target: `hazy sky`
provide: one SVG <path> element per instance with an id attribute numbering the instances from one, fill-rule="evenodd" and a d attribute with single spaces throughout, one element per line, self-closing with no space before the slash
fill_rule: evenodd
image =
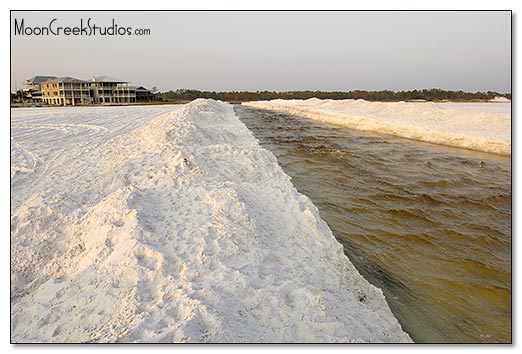
<path id="1" fill-rule="evenodd" d="M 400 90 L 431 88 L 472 91 L 511 92 L 511 12 L 11 12 L 11 88 L 34 75 L 70 76 L 85 79 L 100 75 L 109 75 L 148 87 L 156 86 L 162 91 L 181 88 L 191 88 L 203 90 L 379 90 L 383 89 Z M 46 26 L 55 18 L 54 27 L 79 27 L 81 18 L 102 27 L 111 26 L 113 17 L 117 26 L 150 29 L 150 36 L 56 36 L 14 35 L 14 18 L 19 22 L 23 19 L 26 28 Z"/>

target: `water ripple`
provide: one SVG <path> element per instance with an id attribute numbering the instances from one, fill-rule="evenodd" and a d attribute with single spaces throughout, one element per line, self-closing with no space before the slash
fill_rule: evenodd
<path id="1" fill-rule="evenodd" d="M 263 145 L 272 151 L 297 188 L 311 198 L 355 265 L 366 279 L 383 289 L 392 310 L 406 330 L 416 342 L 511 342 L 511 159 L 505 157 L 418 142 L 379 134 L 350 131 L 283 114 L 238 106 L 235 111 Z"/>

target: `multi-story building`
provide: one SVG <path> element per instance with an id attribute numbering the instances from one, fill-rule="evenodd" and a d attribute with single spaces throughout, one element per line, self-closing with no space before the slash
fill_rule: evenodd
<path id="1" fill-rule="evenodd" d="M 91 82 L 92 96 L 95 103 L 136 103 L 136 96 L 135 91 L 128 84 L 128 82 L 113 78 L 109 76 L 99 76 L 97 77 L 93 77 Z"/>
<path id="2" fill-rule="evenodd" d="M 42 100 L 42 84 L 47 81 L 51 79 L 55 79 L 57 76 L 46 76 L 40 75 L 42 76 L 35 76 L 23 82 L 25 95 L 28 99 L 32 101 L 39 102 Z"/>
<path id="3" fill-rule="evenodd" d="M 90 83 L 86 81 L 70 77 L 61 77 L 48 80 L 42 84 L 43 90 L 43 102 L 50 105 L 83 105 L 91 103 L 90 88 Z"/>
<path id="4" fill-rule="evenodd" d="M 33 93 L 33 97 L 39 97 L 44 104 L 53 105 L 64 105 L 111 104 L 128 104 L 143 101 L 150 101 L 152 98 L 152 92 L 143 87 L 129 86 L 128 82 L 107 76 L 103 76 L 93 77 L 90 81 L 86 81 L 70 77 L 40 76 L 36 76 L 28 80 L 24 81 L 25 89 Z"/>
<path id="5" fill-rule="evenodd" d="M 51 79 L 56 79 L 56 76 L 48 76 L 38 75 L 24 81 L 23 84 L 26 86 L 24 90 L 42 91 L 42 83 L 43 83 Z"/>
<path id="6" fill-rule="evenodd" d="M 134 89 L 136 97 L 136 102 L 146 102 L 151 101 L 153 97 L 153 93 L 149 90 L 141 86 L 137 87 L 133 86 L 130 87 Z"/>

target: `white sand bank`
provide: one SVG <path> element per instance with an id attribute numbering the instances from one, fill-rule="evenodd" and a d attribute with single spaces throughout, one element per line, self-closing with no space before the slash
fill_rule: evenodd
<path id="1" fill-rule="evenodd" d="M 245 102 L 244 105 L 288 113 L 323 122 L 360 130 L 373 131 L 433 143 L 458 147 L 511 156 L 511 114 L 499 114 L 473 110 L 468 107 L 445 106 L 429 102 L 370 102 L 362 100 L 321 100 L 313 98 L 306 100 L 280 100 Z M 489 103 L 494 106 L 500 103 Z"/>
<path id="2" fill-rule="evenodd" d="M 90 120 L 91 128 L 77 131 L 42 128 L 38 124 L 13 138 L 13 143 L 25 147 L 16 163 L 27 162 L 26 170 L 15 169 L 12 179 L 13 193 L 29 188 L 31 194 L 17 201 L 11 216 L 11 262 L 12 268 L 11 333 L 13 342 L 403 342 L 410 341 L 391 312 L 380 290 L 370 285 L 355 269 L 310 200 L 297 192 L 270 152 L 260 147 L 256 140 L 235 115 L 231 105 L 209 100 L 198 100 L 120 130 L 95 128 L 107 123 L 125 125 L 129 118 L 118 107 Z M 14 122 L 21 113 L 33 118 L 50 111 L 34 110 L 29 113 L 13 110 Z M 64 151 L 48 155 L 49 151 L 61 145 Z M 21 142 L 33 138 L 32 150 Z M 69 110 L 62 114 L 80 115 L 81 111 Z M 56 160 L 62 162 L 62 168 L 54 168 Z M 75 144 L 79 146 L 72 156 L 70 151 Z M 49 116 L 45 124 L 53 123 Z"/>

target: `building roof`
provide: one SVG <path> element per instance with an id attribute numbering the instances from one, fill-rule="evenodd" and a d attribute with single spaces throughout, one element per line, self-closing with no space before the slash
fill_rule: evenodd
<path id="1" fill-rule="evenodd" d="M 137 91 L 151 91 L 142 86 L 129 86 L 129 88 Z"/>
<path id="2" fill-rule="evenodd" d="M 117 79 L 113 77 L 107 76 L 96 76 L 98 77 L 93 77 L 92 81 L 95 82 L 102 82 L 119 83 L 127 83 L 127 81 Z"/>
<path id="3" fill-rule="evenodd" d="M 46 81 L 49 82 L 55 82 L 72 83 L 87 83 L 88 81 L 78 79 L 70 77 L 60 77 L 56 78 L 53 78 Z"/>
<path id="4" fill-rule="evenodd" d="M 26 82 L 36 84 L 42 83 L 47 81 L 50 79 L 54 79 L 57 77 L 55 76 L 48 76 L 38 75 L 26 80 Z"/>

